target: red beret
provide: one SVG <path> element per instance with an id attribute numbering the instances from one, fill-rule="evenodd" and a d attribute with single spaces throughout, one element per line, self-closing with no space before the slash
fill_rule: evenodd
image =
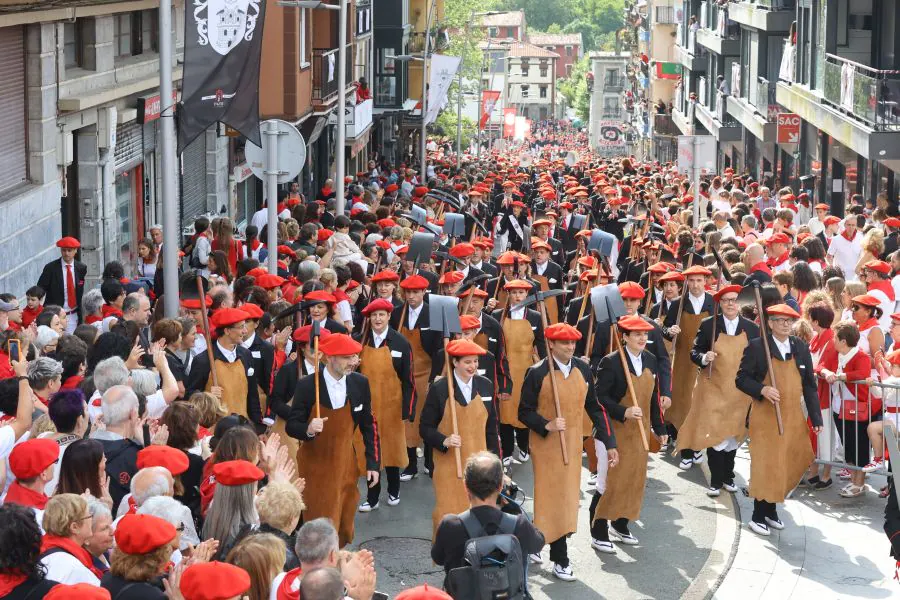
<path id="1" fill-rule="evenodd" d="M 648 272 L 656 274 L 667 273 L 675 266 L 670 263 L 664 262 L 658 262 L 648 267 Z"/>
<path id="2" fill-rule="evenodd" d="M 474 253 L 475 249 L 473 245 L 469 243 L 459 243 L 449 249 L 449 254 L 454 257 L 459 258 L 465 258 L 470 256 Z"/>
<path id="3" fill-rule="evenodd" d="M 659 277 L 658 281 L 662 283 L 672 281 L 677 282 L 681 282 L 685 281 L 685 275 L 678 271 L 673 270 L 666 273 Z"/>
<path id="4" fill-rule="evenodd" d="M 452 600 L 451 596 L 445 592 L 437 588 L 431 587 L 426 584 L 406 590 L 395 597 L 395 600 Z"/>
<path id="5" fill-rule="evenodd" d="M 841 219 L 833 215 L 827 215 L 822 221 L 823 224 L 827 226 L 836 224 L 840 223 Z"/>
<path id="6" fill-rule="evenodd" d="M 889 227 L 900 228 L 900 218 L 892 217 L 887 217 L 883 222 L 883 224 Z"/>
<path id="7" fill-rule="evenodd" d="M 240 310 L 244 311 L 250 319 L 254 320 L 258 320 L 262 318 L 265 312 L 257 305 L 252 303 L 246 303 L 240 306 Z"/>
<path id="8" fill-rule="evenodd" d="M 590 268 L 595 268 L 597 265 L 597 259 L 592 256 L 585 256 L 578 259 L 578 264 L 585 267 Z"/>
<path id="9" fill-rule="evenodd" d="M 321 340 L 320 345 L 320 349 L 325 355 L 332 356 L 348 356 L 357 354 L 362 351 L 362 345 L 355 341 L 348 334 L 334 334 L 325 339 Z"/>
<path id="10" fill-rule="evenodd" d="M 476 297 L 483 298 L 487 298 L 488 294 L 485 290 L 473 286 L 457 295 L 460 298 L 466 298 L 473 294 Z"/>
<path id="11" fill-rule="evenodd" d="M 548 340 L 561 341 L 576 341 L 581 339 L 582 335 L 576 328 L 566 323 L 557 323 L 546 328 L 544 332 L 545 336 Z"/>
<path id="12" fill-rule="evenodd" d="M 473 329 L 479 329 L 481 326 L 479 319 L 475 316 L 466 314 L 460 316 L 460 326 L 463 331 Z"/>
<path id="13" fill-rule="evenodd" d="M 770 236 L 768 240 L 764 240 L 766 244 L 790 244 L 791 240 L 786 234 L 779 232 L 781 233 L 776 233 Z"/>
<path id="14" fill-rule="evenodd" d="M 552 225 L 552 223 L 549 219 L 545 218 L 541 218 L 534 221 L 533 220 L 532 226 L 532 230 L 537 227 L 542 226 L 548 226 L 548 227 Z"/>
<path id="15" fill-rule="evenodd" d="M 391 183 L 385 187 L 385 192 L 388 193 L 392 193 L 398 190 L 399 188 L 397 184 Z"/>
<path id="16" fill-rule="evenodd" d="M 60 248 L 69 249 L 77 249 L 81 247 L 79 240 L 73 237 L 68 236 L 60 239 L 56 242 L 56 246 Z"/>
<path id="17" fill-rule="evenodd" d="M 402 256 L 407 254 L 409 249 L 409 245 L 403 244 L 405 245 L 401 245 L 394 250 L 394 253 L 399 256 Z M 388 244 L 388 248 L 390 248 L 390 244 Z"/>
<path id="18" fill-rule="evenodd" d="M 486 355 L 486 350 L 473 341 L 460 339 L 449 342 L 447 348 L 447 353 L 452 357 L 475 356 Z"/>
<path id="19" fill-rule="evenodd" d="M 371 283 L 384 282 L 395 282 L 399 281 L 400 277 L 398 273 L 392 270 L 388 269 L 382 269 L 371 278 Z"/>
<path id="20" fill-rule="evenodd" d="M 852 303 L 870 307 L 877 307 L 880 305 L 880 301 L 876 298 L 868 294 L 862 294 L 864 295 L 859 295 L 852 298 Z"/>
<path id="21" fill-rule="evenodd" d="M 767 314 L 771 316 L 774 315 L 784 316 L 796 319 L 800 318 L 800 314 L 796 312 L 793 308 L 785 304 L 779 304 L 768 307 L 766 310 Z"/>
<path id="22" fill-rule="evenodd" d="M 211 562 L 193 564 L 185 570 L 181 578 L 180 591 L 185 600 L 227 600 L 244 594 L 251 588 L 251 579 L 246 571 L 236 566 L 226 563 L 213 561 Z"/>
<path id="23" fill-rule="evenodd" d="M 417 197 L 421 197 L 425 195 L 429 192 L 429 188 L 426 186 L 418 186 L 414 188 L 414 195 Z"/>
<path id="24" fill-rule="evenodd" d="M 336 298 L 330 293 L 324 290 L 318 290 L 307 293 L 304 297 L 304 302 L 323 302 L 332 303 L 332 304 L 337 302 Z"/>
<path id="25" fill-rule="evenodd" d="M 721 302 L 721 298 L 726 294 L 733 293 L 739 294 L 742 290 L 742 286 L 735 284 L 725 286 L 720 289 L 714 294 L 714 298 L 716 302 Z"/>
<path id="26" fill-rule="evenodd" d="M 118 550 L 131 555 L 140 555 L 149 553 L 167 544 L 175 539 L 177 535 L 177 530 L 172 524 L 162 518 L 145 514 L 127 514 L 119 522 L 116 528 L 114 536 Z"/>
<path id="27" fill-rule="evenodd" d="M 296 252 L 287 245 L 279 245 L 277 248 L 277 253 L 280 255 L 286 255 L 296 259 Z"/>
<path id="28" fill-rule="evenodd" d="M 593 281 L 597 279 L 600 273 L 596 270 L 587 270 L 582 272 L 579 278 L 580 281 L 585 282 Z"/>
<path id="29" fill-rule="evenodd" d="M 642 287 L 638 283 L 631 281 L 622 282 L 618 287 L 619 291 L 623 299 L 642 299 L 645 297 L 645 293 Z"/>
<path id="30" fill-rule="evenodd" d="M 256 278 L 255 284 L 267 290 L 278 288 L 285 282 L 285 279 L 275 274 L 267 273 Z"/>
<path id="31" fill-rule="evenodd" d="M 311 337 L 312 325 L 306 325 L 294 330 L 292 337 L 293 341 L 299 343 L 309 343 Z M 319 337 L 321 342 L 332 334 L 327 328 L 320 328 L 320 333 Z"/>
<path id="32" fill-rule="evenodd" d="M 533 250 L 543 249 L 548 251 L 548 252 L 552 251 L 550 244 L 542 240 L 533 238 L 533 241 L 531 245 L 531 249 Z"/>
<path id="33" fill-rule="evenodd" d="M 229 486 L 237 486 L 259 481 L 264 478 L 265 475 L 262 470 L 252 463 L 245 460 L 233 460 L 214 464 L 213 474 L 218 484 Z"/>
<path id="34" fill-rule="evenodd" d="M 377 221 L 377 225 L 382 228 L 392 227 L 398 225 L 393 219 L 389 218 L 384 218 Z"/>
<path id="35" fill-rule="evenodd" d="M 76 598 L 79 600 L 110 600 L 111 596 L 109 591 L 97 585 L 85 583 L 79 583 L 74 585 L 58 584 L 51 588 L 49 592 L 43 596 L 44 600 L 71 600 Z"/>
<path id="36" fill-rule="evenodd" d="M 620 318 L 617 324 L 620 329 L 630 332 L 652 331 L 654 327 L 638 315 L 631 315 Z"/>
<path id="37" fill-rule="evenodd" d="M 560 209 L 564 208 L 570 210 L 574 208 L 573 204 L 569 202 L 563 202 L 558 205 Z"/>
<path id="38" fill-rule="evenodd" d="M 333 230 L 323 228 L 318 230 L 317 235 L 317 242 L 323 242 L 327 240 L 334 234 Z"/>
<path id="39" fill-rule="evenodd" d="M 250 270 L 246 273 L 247 275 L 255 278 L 264 275 L 268 274 L 267 268 L 263 266 L 259 266 Z"/>
<path id="40" fill-rule="evenodd" d="M 682 272 L 685 277 L 696 276 L 709 276 L 713 273 L 708 269 L 699 265 L 694 265 L 687 269 Z"/>
<path id="41" fill-rule="evenodd" d="M 527 206 L 522 202 L 517 200 L 510 203 L 512 207 L 517 207 L 524 208 Z"/>
<path id="42" fill-rule="evenodd" d="M 180 306 L 187 309 L 196 310 L 201 310 L 201 302 L 199 298 L 188 298 L 180 300 Z M 208 309 L 212 305 L 212 301 L 209 296 L 205 296 L 205 305 Z"/>
<path id="43" fill-rule="evenodd" d="M 390 314 L 393 310 L 394 306 L 392 302 L 386 299 L 378 298 L 373 300 L 362 310 L 362 314 L 367 316 L 376 311 L 385 311 Z"/>
<path id="44" fill-rule="evenodd" d="M 892 270 L 891 266 L 886 262 L 879 260 L 873 260 L 868 262 L 864 266 L 864 268 L 870 270 L 878 272 L 884 274 L 890 274 Z"/>
<path id="45" fill-rule="evenodd" d="M 411 275 L 404 279 L 400 284 L 400 288 L 407 290 L 424 290 L 429 288 L 429 281 L 424 277 L 420 275 Z"/>
<path id="46" fill-rule="evenodd" d="M 214 328 L 225 328 L 247 320 L 248 318 L 247 313 L 242 310 L 233 308 L 222 308 L 214 312 L 214 313 L 210 320 L 211 323 Z"/>
<path id="47" fill-rule="evenodd" d="M 511 251 L 506 251 L 499 256 L 496 261 L 496 265 L 513 265 L 517 257 L 518 259 L 518 253 Z"/>
<path id="48" fill-rule="evenodd" d="M 58 460 L 60 452 L 59 447 L 55 440 L 47 438 L 39 438 L 26 441 L 15 445 L 9 457 L 10 469 L 17 479 L 24 480 L 35 478 Z"/>
<path id="49" fill-rule="evenodd" d="M 462 282 L 465 278 L 465 274 L 461 271 L 446 271 L 439 279 L 439 284 L 454 284 Z"/>
<path id="50" fill-rule="evenodd" d="M 504 290 L 511 290 L 518 289 L 531 290 L 533 286 L 530 282 L 520 279 L 516 279 L 508 282 L 504 285 Z"/>
<path id="51" fill-rule="evenodd" d="M 138 469 L 142 469 L 150 467 L 162 467 L 166 469 L 174 476 L 176 476 L 186 472 L 189 467 L 189 460 L 187 455 L 183 451 L 173 447 L 154 444 L 141 449 L 137 454 L 137 458 L 136 465 Z"/>
<path id="52" fill-rule="evenodd" d="M 823 203 L 819 203 L 814 206 L 815 211 L 816 210 L 824 210 L 826 211 L 830 210 L 830 206 L 827 204 Z"/>

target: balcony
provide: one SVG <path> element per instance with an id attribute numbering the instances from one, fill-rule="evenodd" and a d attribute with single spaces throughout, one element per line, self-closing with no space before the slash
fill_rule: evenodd
<path id="1" fill-rule="evenodd" d="M 675 13 L 675 8 L 672 6 L 657 6 L 655 9 L 655 16 L 654 23 L 662 25 L 672 25 L 676 24 Z"/>
<path id="2" fill-rule="evenodd" d="M 374 102 L 371 98 L 358 104 L 345 106 L 345 135 L 348 140 L 352 140 L 357 138 L 367 130 L 373 121 L 373 110 Z M 329 124 L 337 124 L 337 117 L 336 113 L 332 113 L 329 117 Z"/>
<path id="3" fill-rule="evenodd" d="M 761 115 L 770 121 L 775 119 L 774 113 L 777 113 L 776 87 L 776 82 L 771 82 L 762 77 L 758 77 L 755 96 L 752 100 L 753 104 Z"/>
<path id="4" fill-rule="evenodd" d="M 626 83 L 626 78 L 622 76 L 606 76 L 603 81 L 603 86 L 605 91 L 616 91 L 621 90 L 625 87 Z"/>
<path id="5" fill-rule="evenodd" d="M 700 19 L 701 27 L 697 32 L 696 39 L 697 43 L 717 54 L 735 56 L 740 54 L 740 28 L 736 23 L 730 22 L 727 16 L 727 11 L 721 8 L 715 2 L 704 2 L 701 6 L 701 15 Z"/>
<path id="6" fill-rule="evenodd" d="M 357 18 L 356 29 L 356 36 L 361 37 L 372 33 L 373 23 L 373 15 L 371 3 L 371 0 L 364 0 L 356 2 L 356 14 Z"/>
<path id="7" fill-rule="evenodd" d="M 824 65 L 824 99 L 850 118 L 862 121 L 866 126 L 878 131 L 900 131 L 900 72 L 879 70 L 827 53 Z"/>
<path id="8" fill-rule="evenodd" d="M 696 43 L 695 32 L 689 31 L 687 38 L 687 44 L 683 46 L 680 42 L 676 42 L 674 49 L 674 56 L 676 61 L 690 71 L 706 72 L 707 61 L 700 54 L 701 50 L 697 47 Z M 677 40 L 681 38 L 676 36 Z"/>
<path id="9" fill-rule="evenodd" d="M 427 37 L 427 49 L 428 53 L 445 51 L 449 46 L 449 38 L 446 34 L 442 34 L 433 29 Z M 420 54 L 426 51 L 426 33 L 422 31 L 418 31 L 410 33 L 408 45 L 409 53 L 414 54 Z"/>
<path id="10" fill-rule="evenodd" d="M 653 131 L 654 135 L 669 136 L 680 135 L 676 128 L 671 115 L 663 114 L 654 114 Z"/>
<path id="11" fill-rule="evenodd" d="M 795 18 L 795 0 L 758 0 L 752 3 L 745 0 L 740 2 L 732 2 L 728 3 L 729 18 L 737 23 L 768 32 L 787 32 Z"/>
<path id="12" fill-rule="evenodd" d="M 312 86 L 312 100 L 314 105 L 323 105 L 337 99 L 338 89 L 338 48 L 333 49 L 313 49 L 312 58 L 313 69 Z M 353 65 L 352 54 L 352 46 L 347 44 L 346 86 L 352 81 Z"/>
<path id="13" fill-rule="evenodd" d="M 721 92 L 716 91 L 710 107 L 699 102 L 695 103 L 695 114 L 697 121 L 721 142 L 741 140 L 742 130 L 739 123 L 727 112 L 726 103 L 726 96 Z"/>

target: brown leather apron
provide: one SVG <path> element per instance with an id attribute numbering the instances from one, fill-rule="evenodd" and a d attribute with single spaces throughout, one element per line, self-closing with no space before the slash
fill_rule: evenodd
<path id="1" fill-rule="evenodd" d="M 558 321 L 558 304 L 557 299 L 555 296 L 544 303 L 547 312 L 548 324 L 556 324 Z M 545 292 L 549 290 L 549 281 L 547 277 L 539 275 L 535 273 L 531 276 L 533 280 L 539 283 L 541 292 Z"/>
<path id="2" fill-rule="evenodd" d="M 432 515 L 434 533 L 443 516 L 447 514 L 458 514 L 468 509 L 469 503 L 463 479 L 457 478 L 455 459 L 455 452 L 451 449 L 445 452 L 435 449 L 433 453 L 434 468 L 433 473 L 433 482 L 435 498 L 435 505 Z M 458 401 L 456 406 L 458 433 L 462 441 L 461 458 L 464 467 L 466 459 L 472 454 L 486 450 L 486 426 L 488 414 L 481 396 L 475 395 L 467 406 L 460 405 Z M 453 429 L 450 405 L 445 403 L 443 415 L 437 430 L 445 436 L 452 435 Z"/>
<path id="3" fill-rule="evenodd" d="M 231 363 L 216 359 L 214 363 L 219 386 L 222 390 L 222 405 L 228 413 L 233 413 L 248 417 L 247 405 L 248 391 L 248 382 L 242 361 L 238 359 Z M 204 390 L 209 391 L 213 386 L 211 373 Z"/>
<path id="4" fill-rule="evenodd" d="M 567 379 L 558 370 L 554 370 L 560 404 L 561 416 L 566 419 L 566 430 L 564 434 L 569 455 L 569 465 L 563 463 L 558 431 L 550 432 L 545 436 L 535 435 L 530 436 L 530 450 L 534 467 L 534 523 L 544 533 L 546 541 L 550 543 L 576 531 L 581 493 L 580 485 L 582 464 L 578 457 L 578 450 L 582 444 L 583 429 L 580 416 L 584 413 L 584 402 L 588 386 L 578 368 L 573 368 Z M 556 411 L 549 373 L 543 380 L 538 398 L 537 410 L 543 417 L 551 420 L 556 417 Z"/>
<path id="5" fill-rule="evenodd" d="M 518 420 L 518 411 L 522 385 L 527 369 L 534 364 L 533 349 L 535 335 L 530 322 L 526 319 L 513 319 L 506 317 L 502 325 L 506 343 L 507 356 L 512 384 L 512 390 L 510 399 L 500 401 L 500 423 L 512 425 L 520 429 L 526 427 Z"/>
<path id="6" fill-rule="evenodd" d="M 321 406 L 321 418 L 328 418 L 321 433 L 313 441 L 304 441 L 297 454 L 298 476 L 304 479 L 312 492 L 305 495 L 304 522 L 322 517 L 330 518 L 337 529 L 341 548 L 352 541 L 354 536 L 354 520 L 359 498 L 357 483 L 358 476 L 353 439 L 355 426 L 353 421 L 349 397 L 342 408 L 334 410 Z"/>
<path id="7" fill-rule="evenodd" d="M 696 315 L 683 312 L 680 324 L 681 333 L 677 336 L 674 359 L 672 363 L 672 374 L 671 394 L 672 404 L 665 414 L 665 420 L 673 424 L 676 428 L 680 429 L 691 407 L 693 392 L 697 375 L 697 366 L 690 360 L 690 354 L 697 331 L 702 320 L 709 316 L 705 311 Z"/>
<path id="8" fill-rule="evenodd" d="M 613 520 L 620 518 L 626 518 L 632 521 L 639 518 L 646 482 L 648 452 L 644 450 L 637 421 L 629 419 L 624 424 L 616 420 L 611 421 L 617 444 L 619 463 L 608 471 L 606 489 L 592 517 L 592 521 L 599 519 Z M 649 369 L 645 369 L 639 378 L 632 375 L 636 397 L 644 415 L 642 421 L 648 436 L 652 437 L 649 418 L 651 398 L 654 387 L 654 375 Z M 630 403 L 630 396 L 626 394 L 622 401 Z"/>
<path id="9" fill-rule="evenodd" d="M 418 407 L 414 422 L 405 424 L 407 447 L 412 448 L 418 447 L 423 442 L 419 432 L 419 422 L 421 410 L 427 393 L 432 365 L 432 358 L 423 348 L 421 342 L 421 334 L 419 329 L 409 329 L 401 326 L 400 333 L 411 344 L 413 361 L 413 371 L 418 401 Z"/>
<path id="10" fill-rule="evenodd" d="M 782 503 L 787 495 L 798 483 L 814 457 L 802 405 L 802 380 L 794 360 L 784 361 L 773 358 L 772 363 L 781 399 L 780 405 L 785 435 L 779 437 L 775 414 L 774 405 L 766 399 L 753 402 L 750 415 L 750 427 L 751 477 L 749 493 L 751 497 L 773 503 Z M 768 374 L 763 382 L 769 386 Z"/>
<path id="11" fill-rule="evenodd" d="M 478 344 L 481 347 L 486 350 L 489 350 L 488 345 L 488 339 L 487 335 L 483 332 L 478 332 L 473 339 L 474 343 Z"/>
<path id="12" fill-rule="evenodd" d="M 402 387 L 393 365 L 390 348 L 384 342 L 381 347 L 364 346 L 360 354 L 360 365 L 359 372 L 368 378 L 370 387 L 372 412 L 376 422 L 381 452 L 381 466 L 386 467 L 398 467 L 402 469 L 408 465 L 407 447 L 405 434 L 407 422 L 403 422 L 402 409 Z M 360 475 L 364 476 L 366 472 L 364 445 L 362 433 L 358 428 L 354 436 L 354 446 Z"/>
<path id="13" fill-rule="evenodd" d="M 721 333 L 713 346 L 718 357 L 712 362 L 712 377 L 707 379 L 708 367 L 702 368 L 698 375 L 691 409 L 678 432 L 677 443 L 678 449 L 701 449 L 715 446 L 730 437 L 742 438 L 746 432 L 746 416 L 752 399 L 735 387 L 735 379 L 744 350 L 748 345 L 746 332 L 742 332 L 738 335 L 732 336 Z"/>
<path id="14" fill-rule="evenodd" d="M 270 431 L 272 433 L 277 433 L 280 437 L 281 443 L 287 446 L 290 459 L 296 463 L 296 458 L 299 447 L 299 443 L 297 439 L 290 436 L 286 433 L 286 420 L 274 414 L 275 422 Z M 283 366 L 282 368 L 298 369 L 297 364 Z M 298 373 L 298 380 L 306 376 Z M 299 360 L 303 360 L 302 355 Z M 292 404 L 292 398 L 290 403 Z"/>

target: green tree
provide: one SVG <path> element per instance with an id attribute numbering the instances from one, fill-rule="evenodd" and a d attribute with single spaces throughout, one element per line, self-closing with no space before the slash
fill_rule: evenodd
<path id="1" fill-rule="evenodd" d="M 502 0 L 501 8 L 505 10 L 525 10 L 526 23 L 529 30 L 548 31 L 551 24 L 557 24 L 561 26 L 574 18 L 576 5 L 583 0 L 559 0 L 552 2 L 545 0 Z"/>
<path id="2" fill-rule="evenodd" d="M 560 93 L 566 100 L 566 104 L 575 109 L 577 115 L 581 120 L 586 122 L 589 118 L 590 108 L 590 94 L 588 90 L 586 75 L 590 67 L 590 60 L 586 55 L 575 64 L 569 77 L 558 81 L 558 89 Z"/>

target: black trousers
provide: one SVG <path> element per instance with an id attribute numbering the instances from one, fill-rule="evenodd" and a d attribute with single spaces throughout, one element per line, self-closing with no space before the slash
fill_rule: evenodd
<path id="1" fill-rule="evenodd" d="M 529 453 L 529 429 L 525 428 L 517 428 L 508 424 L 499 424 L 499 430 L 502 458 L 513 456 L 514 442 L 522 452 Z"/>
<path id="2" fill-rule="evenodd" d="M 677 440 L 677 434 L 678 432 L 676 427 L 670 423 L 666 423 L 666 427 L 667 433 L 669 437 L 669 443 L 674 444 Z M 693 459 L 694 454 L 694 450 L 690 449 L 681 449 L 680 452 L 680 458 L 683 460 Z"/>
<path id="3" fill-rule="evenodd" d="M 736 450 L 730 451 L 718 451 L 708 447 L 707 452 L 708 462 L 711 475 L 710 487 L 717 489 L 721 488 L 726 483 L 733 484 L 734 480 L 734 469 Z"/>
<path id="4" fill-rule="evenodd" d="M 595 492 L 590 505 L 589 512 L 591 523 L 591 534 L 592 538 L 601 541 L 609 542 L 608 527 L 608 521 L 605 519 L 600 519 L 594 520 L 593 516 L 597 506 L 602 496 L 603 495 Z M 613 526 L 619 531 L 627 531 L 629 520 L 626 518 L 622 518 L 611 521 Z"/>
<path id="5" fill-rule="evenodd" d="M 404 470 L 404 472 L 417 473 L 417 460 L 418 460 L 416 448 L 407 448 L 408 466 Z"/>
<path id="6" fill-rule="evenodd" d="M 774 520 L 778 520 L 776 508 L 776 504 L 761 500 L 754 499 L 754 507 L 751 519 L 755 522 L 763 524 L 766 524 L 765 518 L 767 517 Z"/>
<path id="7" fill-rule="evenodd" d="M 569 566 L 569 560 L 567 550 L 567 536 L 562 536 L 562 537 L 550 543 L 550 558 L 551 562 L 558 564 L 562 567 L 565 568 Z"/>
<path id="8" fill-rule="evenodd" d="M 395 497 L 399 497 L 400 481 L 400 471 L 399 467 L 384 467 L 384 471 L 387 479 L 388 494 Z M 367 500 L 369 504 L 373 506 L 378 502 L 382 488 L 381 483 L 381 477 L 375 486 L 367 489 Z"/>

